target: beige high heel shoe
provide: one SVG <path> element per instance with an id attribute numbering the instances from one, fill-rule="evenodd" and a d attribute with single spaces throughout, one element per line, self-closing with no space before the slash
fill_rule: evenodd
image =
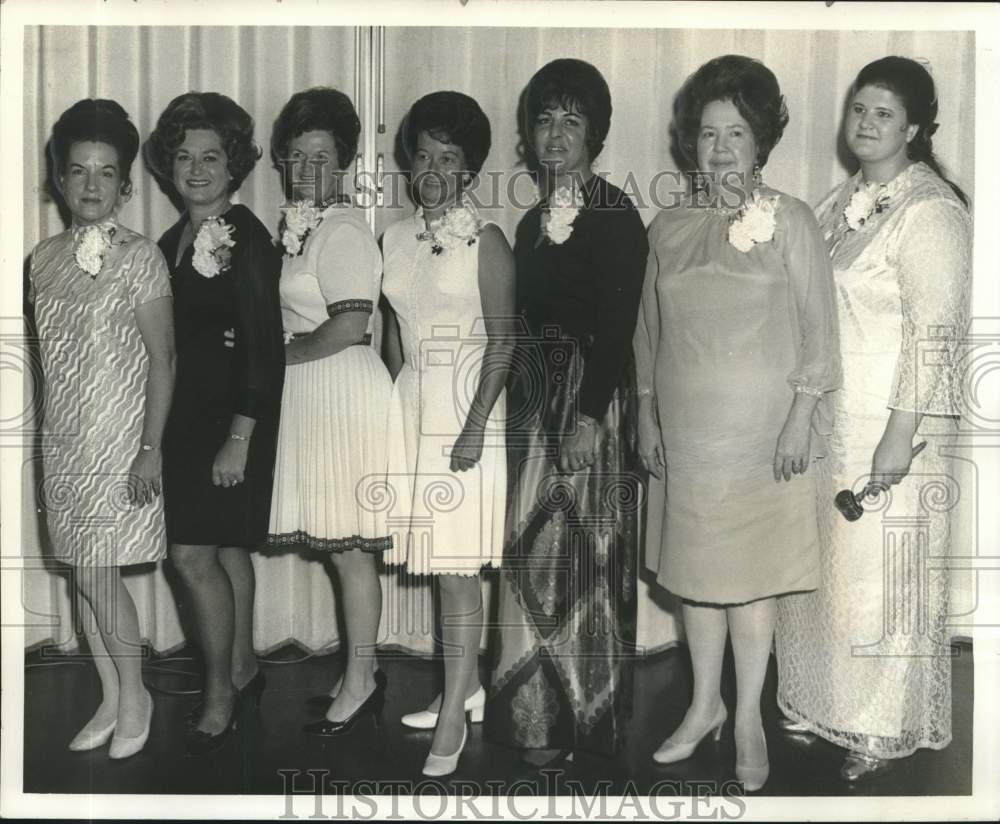
<path id="1" fill-rule="evenodd" d="M 154 706 L 153 697 L 146 690 L 147 710 L 145 725 L 143 732 L 138 736 L 127 738 L 121 737 L 116 734 L 112 739 L 108 754 L 111 759 L 119 760 L 131 757 L 142 750 L 148 738 Z"/>
<path id="2" fill-rule="evenodd" d="M 728 713 L 724 704 L 720 704 L 719 708 L 707 728 L 692 741 L 681 742 L 675 741 L 670 737 L 666 739 L 652 756 L 653 760 L 660 764 L 669 764 L 684 760 L 692 756 L 700 743 L 707 735 L 712 734 L 716 744 L 720 740 L 723 727 L 728 717 Z"/>
<path id="3" fill-rule="evenodd" d="M 117 725 L 117 716 L 107 726 L 99 730 L 88 730 L 86 726 L 80 731 L 68 745 L 69 750 L 77 752 L 93 750 L 102 746 L 110 739 Z"/>

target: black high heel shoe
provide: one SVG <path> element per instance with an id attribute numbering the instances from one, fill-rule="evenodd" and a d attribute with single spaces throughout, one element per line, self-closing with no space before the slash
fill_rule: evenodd
<path id="1" fill-rule="evenodd" d="M 370 713 L 377 720 L 381 714 L 384 706 L 387 678 L 376 685 L 364 702 L 347 718 L 341 721 L 332 721 L 325 719 L 307 724 L 303 726 L 303 731 L 309 734 L 324 737 L 333 737 L 347 733 L 361 717 Z"/>
<path id="2" fill-rule="evenodd" d="M 335 699 L 335 696 L 327 693 L 312 696 L 306 699 L 306 705 L 311 709 L 324 713 L 329 709 Z M 374 679 L 376 683 L 384 689 L 387 684 L 387 677 L 385 673 L 381 668 L 377 668 L 374 673 Z M 342 684 L 342 680 L 337 683 Z"/>
<path id="3" fill-rule="evenodd" d="M 262 694 L 266 687 L 266 679 L 262 670 L 258 669 L 257 673 L 238 691 L 238 702 L 241 706 L 252 700 L 254 709 L 259 709 L 262 699 Z M 190 726 L 196 725 L 204 709 L 204 703 L 200 700 L 188 713 L 185 718 L 185 725 Z"/>
<path id="4" fill-rule="evenodd" d="M 235 703 L 228 722 L 223 730 L 214 735 L 198 730 L 189 731 L 185 744 L 185 755 L 192 757 L 200 757 L 216 751 L 222 748 L 232 733 L 237 729 L 238 723 L 237 718 L 240 708 L 239 695 Z"/>

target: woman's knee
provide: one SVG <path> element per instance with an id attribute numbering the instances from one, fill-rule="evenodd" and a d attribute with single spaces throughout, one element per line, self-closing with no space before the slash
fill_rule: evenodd
<path id="1" fill-rule="evenodd" d="M 170 549 L 170 559 L 177 571 L 187 580 L 194 580 L 207 573 L 210 568 L 218 563 L 218 550 L 206 547 L 185 545 L 172 545 Z"/>

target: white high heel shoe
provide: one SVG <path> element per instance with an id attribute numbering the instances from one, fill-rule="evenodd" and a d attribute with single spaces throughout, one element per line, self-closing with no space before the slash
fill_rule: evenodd
<path id="1" fill-rule="evenodd" d="M 462 740 L 458 748 L 453 754 L 445 756 L 437 755 L 432 752 L 427 755 L 422 771 L 423 775 L 430 777 L 441 777 L 449 775 L 456 770 L 459 758 L 463 750 L 467 740 L 468 726 L 463 723 L 463 735 Z"/>
<path id="2" fill-rule="evenodd" d="M 684 760 L 692 756 L 700 743 L 707 735 L 712 734 L 714 742 L 718 743 L 721 737 L 723 727 L 728 717 L 725 705 L 721 704 L 715 716 L 705 730 L 691 741 L 683 742 L 674 741 L 669 736 L 653 755 L 653 760 L 661 764 L 669 764 Z"/>
<path id="3" fill-rule="evenodd" d="M 79 752 L 92 750 L 101 747 L 109 740 L 117 725 L 117 715 L 106 727 L 96 731 L 88 730 L 86 726 L 80 731 L 68 745 L 69 750 Z"/>
<path id="4" fill-rule="evenodd" d="M 405 726 L 415 729 L 432 729 L 436 726 L 439 712 L 428 709 L 405 715 L 401 719 L 401 723 Z M 481 686 L 475 693 L 464 701 L 464 709 L 471 723 L 479 723 L 483 722 L 486 697 L 485 689 Z M 436 700 L 440 706 L 441 695 Z"/>
<path id="5" fill-rule="evenodd" d="M 154 704 L 152 696 L 146 690 L 147 708 L 145 727 L 142 733 L 138 736 L 127 738 L 114 735 L 108 754 L 111 759 L 119 760 L 131 757 L 141 751 L 147 741 L 150 730 Z"/>
<path id="6" fill-rule="evenodd" d="M 745 792 L 753 792 L 762 788 L 769 777 L 769 763 L 767 751 L 767 742 L 762 729 L 760 729 L 760 738 L 764 746 L 764 763 L 755 765 L 741 764 L 739 760 L 740 756 L 738 743 L 737 747 L 737 762 L 735 766 L 736 779 L 743 784 Z"/>

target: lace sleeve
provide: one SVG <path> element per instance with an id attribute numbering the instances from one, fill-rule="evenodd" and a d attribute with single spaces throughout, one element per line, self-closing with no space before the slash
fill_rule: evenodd
<path id="1" fill-rule="evenodd" d="M 971 226 L 968 214 L 958 201 L 941 198 L 915 204 L 905 217 L 895 243 L 902 314 L 902 341 L 888 407 L 932 415 L 958 415 L 958 348 L 969 322 L 971 290 Z"/>

